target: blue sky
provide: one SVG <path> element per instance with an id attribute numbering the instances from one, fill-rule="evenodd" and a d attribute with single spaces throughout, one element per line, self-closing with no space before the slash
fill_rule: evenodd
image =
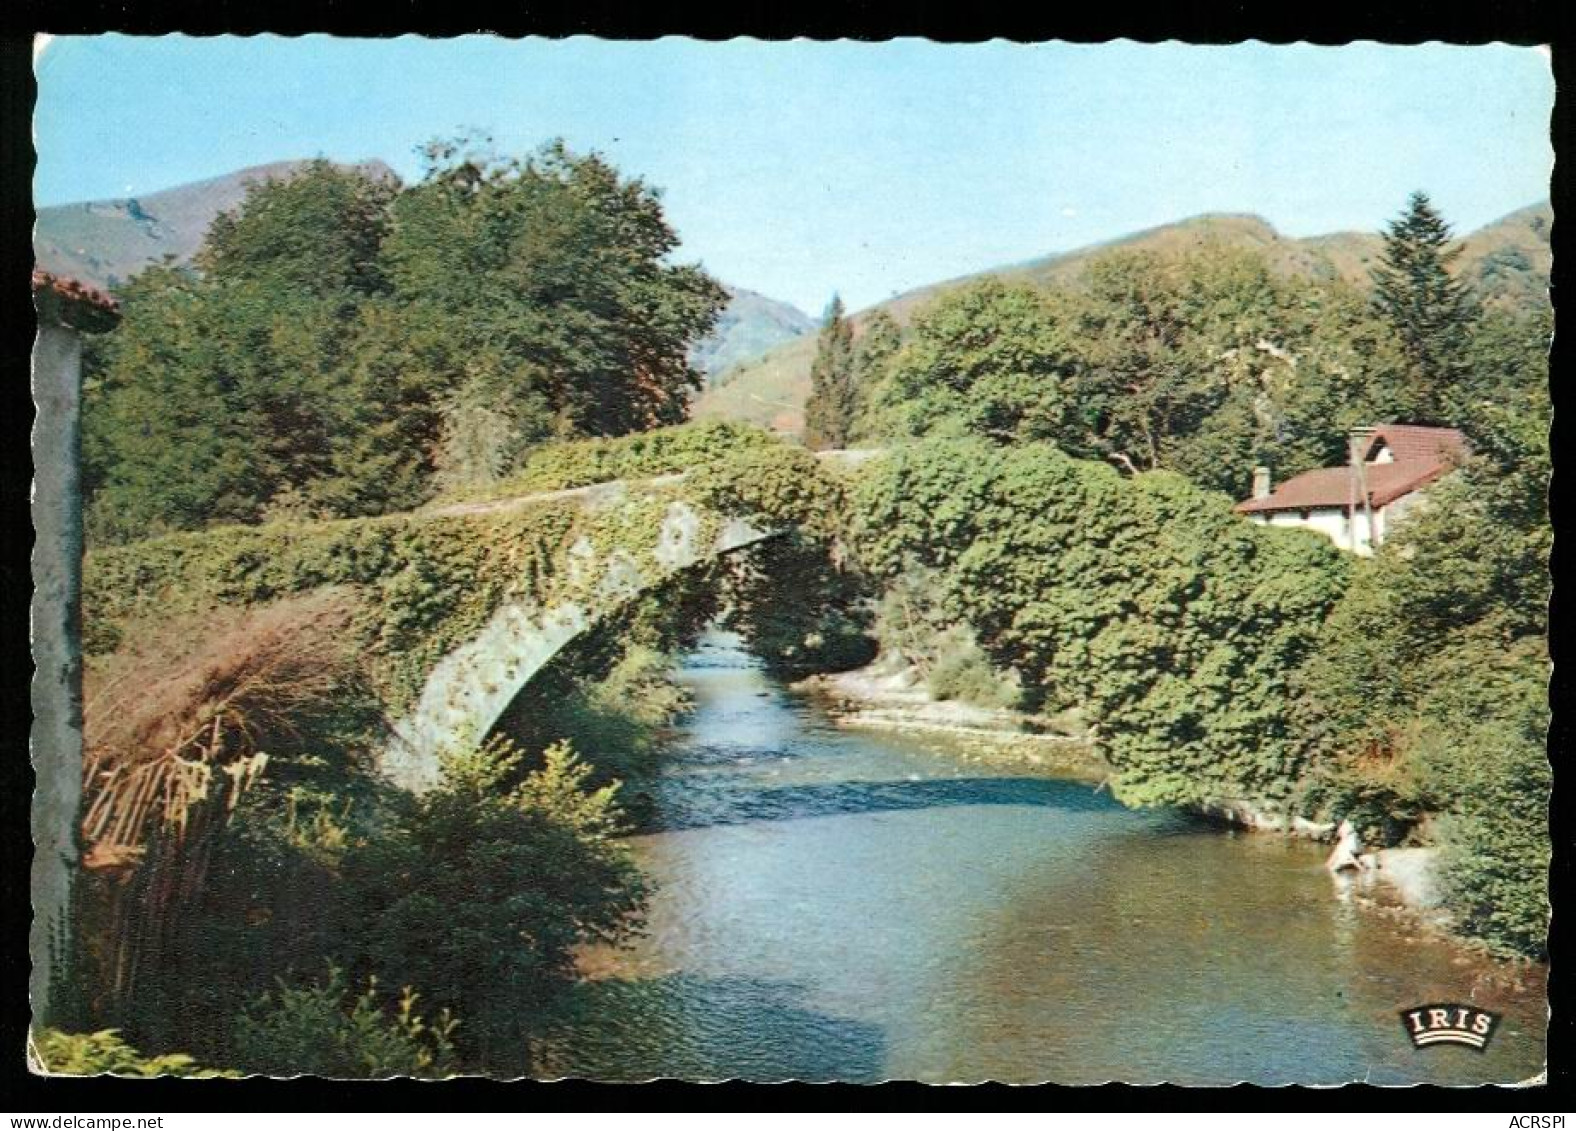
<path id="1" fill-rule="evenodd" d="M 1508 46 L 1240 46 L 866 43 L 545 40 L 120 37 L 58 37 L 36 52 L 38 80 L 36 199 L 41 205 L 138 194 L 264 162 L 319 155 L 345 161 L 380 157 L 409 179 L 420 174 L 419 144 L 470 126 L 490 132 L 505 151 L 523 151 L 557 135 L 579 150 L 595 149 L 662 189 L 669 216 L 684 241 L 679 259 L 699 261 L 720 278 L 819 312 L 835 289 L 855 308 L 939 279 L 1080 246 L 1204 212 L 1256 212 L 1291 236 L 1381 226 L 1416 188 L 1426 189 L 1460 232 L 1548 195 L 1553 78 L 1543 50 Z"/>

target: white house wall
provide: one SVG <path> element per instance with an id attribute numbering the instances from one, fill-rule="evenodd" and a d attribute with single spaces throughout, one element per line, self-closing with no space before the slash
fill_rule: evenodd
<path id="1" fill-rule="evenodd" d="M 1344 507 L 1321 507 L 1300 511 L 1280 511 L 1253 515 L 1254 520 L 1264 524 L 1279 527 L 1312 529 L 1325 536 L 1341 549 L 1351 550 L 1352 546 Z M 1362 556 L 1369 556 L 1373 553 L 1365 516 L 1361 511 L 1356 518 L 1358 542 L 1355 552 Z M 1386 508 L 1375 508 L 1374 526 L 1382 542 L 1387 524 Z"/>

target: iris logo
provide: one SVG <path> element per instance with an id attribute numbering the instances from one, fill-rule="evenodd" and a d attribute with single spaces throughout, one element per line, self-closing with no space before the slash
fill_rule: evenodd
<path id="1" fill-rule="evenodd" d="M 1501 1021 L 1499 1015 L 1473 1006 L 1450 1003 L 1441 1003 L 1420 1006 L 1401 1013 L 1402 1022 L 1414 1047 L 1420 1049 L 1440 1044 L 1457 1044 L 1484 1051 Z"/>

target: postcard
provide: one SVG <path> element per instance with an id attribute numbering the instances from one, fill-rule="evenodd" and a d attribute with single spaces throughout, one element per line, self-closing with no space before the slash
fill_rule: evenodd
<path id="1" fill-rule="evenodd" d="M 50 1075 L 985 1083 L 1530 1084 L 1545 1072 L 1549 898 L 1548 640 L 1551 58 L 1537 46 L 552 39 L 60 35 L 36 39 L 35 700 L 31 1070 Z"/>

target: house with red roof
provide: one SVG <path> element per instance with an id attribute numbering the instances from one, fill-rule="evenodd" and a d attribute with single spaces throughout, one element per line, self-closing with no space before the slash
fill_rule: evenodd
<path id="1" fill-rule="evenodd" d="M 1458 466 L 1469 452 L 1465 437 L 1458 429 L 1399 424 L 1384 424 L 1351 430 L 1348 464 L 1304 472 L 1271 489 L 1269 468 L 1255 468 L 1253 495 L 1234 509 L 1260 524 L 1309 528 L 1322 533 L 1342 548 L 1367 557 L 1382 543 L 1393 524 L 1422 497 L 1425 488 Z"/>

